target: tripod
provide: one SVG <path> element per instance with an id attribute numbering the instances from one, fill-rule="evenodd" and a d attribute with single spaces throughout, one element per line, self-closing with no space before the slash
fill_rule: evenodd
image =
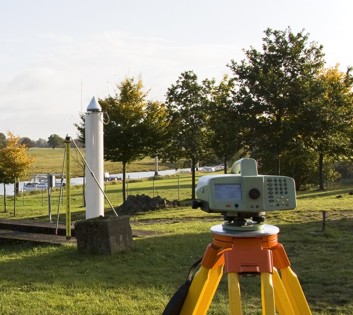
<path id="1" fill-rule="evenodd" d="M 311 312 L 297 277 L 290 267 L 290 263 L 283 246 L 278 241 L 278 227 L 264 224 L 262 229 L 250 231 L 239 231 L 225 230 L 222 224 L 210 228 L 213 235 L 213 241 L 208 246 L 203 257 L 200 268 L 193 279 L 180 313 L 182 315 L 199 315 L 206 314 L 223 274 L 223 268 L 228 276 L 228 291 L 231 315 L 238 315 L 242 314 L 241 298 L 239 280 L 239 274 L 246 273 L 256 273 L 261 275 L 261 289 L 262 315 L 275 315 L 276 311 L 281 315 L 310 315 Z"/>

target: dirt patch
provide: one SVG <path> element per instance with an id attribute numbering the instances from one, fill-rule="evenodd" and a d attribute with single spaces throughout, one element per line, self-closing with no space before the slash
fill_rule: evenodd
<path id="1" fill-rule="evenodd" d="M 151 197 L 144 195 L 129 195 L 126 201 L 120 206 L 116 210 L 119 215 L 133 215 L 138 213 L 152 211 L 162 209 L 171 208 L 175 208 L 180 206 L 180 201 L 169 201 L 166 199 L 159 196 L 155 197 Z"/>

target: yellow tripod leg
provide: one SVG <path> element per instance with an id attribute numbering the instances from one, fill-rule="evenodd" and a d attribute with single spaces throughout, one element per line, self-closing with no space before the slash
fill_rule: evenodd
<path id="1" fill-rule="evenodd" d="M 312 314 L 298 279 L 296 274 L 292 270 L 289 266 L 280 270 L 282 278 L 283 284 L 286 290 L 295 314 L 302 315 L 310 315 Z"/>
<path id="2" fill-rule="evenodd" d="M 233 315 L 242 315 L 241 297 L 238 273 L 228 273 L 228 290 L 230 309 L 230 314 Z"/>
<path id="3" fill-rule="evenodd" d="M 214 295 L 223 274 L 223 265 L 221 265 L 216 268 L 210 269 L 201 266 L 194 278 L 189 289 L 186 299 L 181 310 L 180 315 L 201 315 L 206 314 L 212 301 Z"/>
<path id="4" fill-rule="evenodd" d="M 273 268 L 273 274 L 272 276 L 274 288 L 275 298 L 275 304 L 277 311 L 280 315 L 295 315 L 290 301 L 285 288 L 278 272 L 276 268 Z"/>
<path id="5" fill-rule="evenodd" d="M 265 315 L 274 315 L 276 314 L 275 307 L 274 290 L 272 280 L 272 274 L 268 272 L 262 272 L 261 275 L 261 287 L 262 309 L 262 314 Z"/>

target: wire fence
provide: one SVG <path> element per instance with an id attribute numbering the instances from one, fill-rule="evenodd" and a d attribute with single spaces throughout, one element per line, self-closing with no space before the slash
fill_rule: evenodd
<path id="1" fill-rule="evenodd" d="M 0 217 L 30 217 L 51 216 L 64 211 L 66 200 L 66 193 L 64 187 L 60 188 L 43 188 L 32 191 L 25 191 L 18 194 L 15 199 L 14 195 L 1 196 L 3 209 L 0 212 Z M 152 198 L 158 196 L 166 199 L 169 201 L 179 201 L 191 198 L 191 175 L 184 175 L 182 176 L 175 176 L 158 179 L 153 178 L 146 180 L 127 180 L 126 185 L 126 196 L 133 195 L 145 195 Z M 107 197 L 112 204 L 117 207 L 123 203 L 123 194 L 122 183 L 119 179 L 115 181 L 105 182 L 104 186 L 104 190 Z M 84 185 L 76 185 L 71 187 L 71 196 L 70 203 L 73 211 L 84 211 L 85 203 L 85 189 Z M 109 208 L 109 204 L 106 200 L 105 207 Z"/>

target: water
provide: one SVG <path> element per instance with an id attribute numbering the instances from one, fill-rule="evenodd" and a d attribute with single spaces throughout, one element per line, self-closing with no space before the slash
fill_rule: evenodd
<path id="1" fill-rule="evenodd" d="M 155 171 L 149 171 L 147 172 L 139 172 L 127 173 L 126 176 L 127 179 L 140 179 L 152 177 L 155 175 Z M 190 173 L 191 171 L 190 167 L 185 169 L 171 170 L 166 170 L 158 171 L 158 174 L 161 176 Z M 72 186 L 83 185 L 83 177 L 79 177 L 75 178 L 71 178 L 70 182 Z M 204 172 L 213 172 L 222 168 L 222 166 L 210 167 L 205 166 L 198 169 Z M 14 184 L 6 184 L 6 196 L 14 196 Z M 122 173 L 117 174 L 110 174 L 110 179 L 113 180 L 118 179 L 122 179 Z M 19 182 L 19 191 L 23 191 L 24 186 L 28 181 L 24 182 Z M 4 196 L 4 185 L 0 182 L 0 195 Z M 41 188 L 37 191 L 47 190 L 47 188 Z"/>
<path id="2" fill-rule="evenodd" d="M 154 171 L 151 171 L 147 172 L 141 172 L 127 173 L 126 176 L 127 179 L 141 179 L 146 178 L 153 177 L 155 173 Z M 83 185 L 83 177 L 78 177 L 76 178 L 71 178 L 70 184 L 74 186 L 77 185 Z M 14 194 L 14 184 L 7 184 L 6 187 L 6 195 L 9 196 L 13 196 Z M 169 175 L 173 175 L 177 173 L 177 171 L 175 170 L 165 170 L 163 171 L 159 171 L 158 174 L 162 176 Z M 120 174 L 110 174 L 110 177 L 112 180 L 117 179 L 122 179 L 122 173 L 118 173 Z M 19 191 L 23 191 L 24 184 L 29 182 L 28 181 L 26 182 L 20 182 L 19 185 Z M 0 195 L 4 195 L 4 186 L 1 182 L 0 187 Z M 41 189 L 36 189 L 39 191 L 46 190 L 46 188 L 39 188 Z"/>
<path id="3" fill-rule="evenodd" d="M 154 171 L 150 171 L 146 172 L 140 172 L 126 173 L 126 178 L 129 179 L 139 179 L 152 177 L 156 174 L 155 173 Z M 157 172 L 160 176 L 173 175 L 177 173 L 177 171 L 175 170 L 166 170 L 162 171 Z M 113 179 L 122 179 L 122 173 L 118 173 L 120 174 L 110 174 L 110 178 Z"/>

